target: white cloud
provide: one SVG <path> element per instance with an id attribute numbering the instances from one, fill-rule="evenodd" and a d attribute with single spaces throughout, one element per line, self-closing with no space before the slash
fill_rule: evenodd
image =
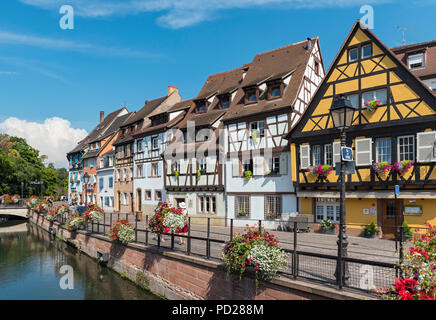
<path id="1" fill-rule="evenodd" d="M 33 35 L 16 33 L 7 31 L 0 30 L 0 43 L 30 46 L 42 48 L 85 53 L 90 53 L 100 55 L 105 55 L 127 57 L 148 58 L 157 57 L 158 55 L 126 48 L 107 47 L 93 44 L 53 38 L 44 37 Z"/>
<path id="2" fill-rule="evenodd" d="M 17 75 L 17 72 L 7 71 L 0 71 L 0 75 Z"/>
<path id="3" fill-rule="evenodd" d="M 309 8 L 332 7 L 341 7 L 368 4 L 373 4 L 391 2 L 391 0 L 123 0 L 70 0 L 68 3 L 73 6 L 77 15 L 91 18 L 98 17 L 103 17 L 115 15 L 126 15 L 137 14 L 145 12 L 164 12 L 157 20 L 157 23 L 162 26 L 175 29 L 193 25 L 206 20 L 210 20 L 216 18 L 220 11 L 224 10 L 262 7 L 275 8 L 290 8 L 294 9 Z M 49 10 L 58 10 L 65 2 L 65 0 L 19 0 L 23 3 Z"/>
<path id="4" fill-rule="evenodd" d="M 6 133 L 12 136 L 17 136 L 26 139 L 27 143 L 40 151 L 40 155 L 46 155 L 49 162 L 54 162 L 56 167 L 67 167 L 66 153 L 70 151 L 76 146 L 78 142 L 87 136 L 86 130 L 71 127 L 71 123 L 67 120 L 57 117 L 48 118 L 42 123 L 23 120 L 13 117 L 9 117 L 0 123 L 0 132 Z"/>

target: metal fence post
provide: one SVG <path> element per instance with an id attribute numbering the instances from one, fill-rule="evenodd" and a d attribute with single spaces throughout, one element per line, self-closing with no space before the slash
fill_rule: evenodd
<path id="1" fill-rule="evenodd" d="M 206 249 L 206 259 L 209 259 L 210 255 L 210 218 L 207 218 L 207 232 Z"/>
<path id="2" fill-rule="evenodd" d="M 187 249 L 187 254 L 190 255 L 191 251 L 191 217 L 188 217 L 188 232 Z"/>
<path id="3" fill-rule="evenodd" d="M 148 222 L 149 216 L 147 215 L 146 214 L 145 230 L 145 244 L 148 245 L 148 236 L 149 232 L 148 227 L 149 226 Z"/>
<path id="4" fill-rule="evenodd" d="M 262 229 L 262 220 L 259 220 L 259 230 L 261 233 Z"/>
<path id="5" fill-rule="evenodd" d="M 399 248 L 399 263 L 402 264 L 403 262 L 404 257 L 403 256 L 403 246 L 404 236 L 403 231 L 404 233 L 403 226 L 400 226 L 400 233 L 399 237 L 400 241 Z"/>
<path id="6" fill-rule="evenodd" d="M 172 232 L 171 235 L 171 249 L 174 250 L 174 232 Z"/>
<path id="7" fill-rule="evenodd" d="M 138 239 L 137 235 L 138 225 L 138 213 L 136 213 L 135 220 L 135 241 L 136 243 Z"/>
<path id="8" fill-rule="evenodd" d="M 233 219 L 232 217 L 230 224 L 230 241 L 234 240 L 233 239 Z"/>
<path id="9" fill-rule="evenodd" d="M 293 258 L 292 262 L 293 270 L 293 276 L 295 280 L 297 277 L 297 269 L 298 271 L 297 264 L 297 221 L 294 221 L 294 229 L 293 250 Z"/>
<path id="10" fill-rule="evenodd" d="M 161 238 L 162 234 L 159 234 L 158 232 L 157 236 L 158 248 L 160 248 Z"/>

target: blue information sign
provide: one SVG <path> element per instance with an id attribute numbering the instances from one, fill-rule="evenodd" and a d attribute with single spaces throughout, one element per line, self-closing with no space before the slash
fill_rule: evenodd
<path id="1" fill-rule="evenodd" d="M 400 189 L 399 185 L 395 185 L 395 193 L 397 197 L 400 193 Z"/>
<path id="2" fill-rule="evenodd" d="M 342 160 L 345 161 L 353 161 L 353 157 L 352 148 L 348 147 L 343 147 L 341 148 L 341 152 Z"/>

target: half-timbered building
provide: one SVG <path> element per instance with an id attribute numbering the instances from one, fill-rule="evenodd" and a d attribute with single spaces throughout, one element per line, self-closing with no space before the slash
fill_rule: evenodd
<path id="1" fill-rule="evenodd" d="M 229 110 L 223 118 L 226 133 L 224 146 L 226 157 L 225 185 L 228 217 L 237 219 L 237 224 L 246 225 L 247 219 L 266 220 L 276 220 L 281 218 L 282 213 L 292 213 L 297 211 L 296 197 L 291 178 L 290 153 L 286 136 L 291 128 L 299 122 L 324 75 L 324 68 L 318 38 L 310 39 L 256 55 L 251 63 L 244 67 L 243 80 L 236 93 Z"/>
<path id="2" fill-rule="evenodd" d="M 435 220 L 436 189 L 436 98 L 432 91 L 409 68 L 402 60 L 368 29 L 361 27 L 360 23 L 356 22 L 340 49 L 302 119 L 291 132 L 292 177 L 300 203 L 300 213 L 311 215 L 318 222 L 327 219 L 339 222 L 339 207 L 338 176 L 334 170 L 328 173 L 329 168 L 340 162 L 340 151 L 339 132 L 334 128 L 330 111 L 333 99 L 344 94 L 356 108 L 351 126 L 347 131 L 347 146 L 353 147 L 355 170 L 351 166 L 346 176 L 346 222 L 351 231 L 360 233 L 362 227 L 373 221 L 379 226 L 384 236 L 394 236 L 397 227 L 405 220 L 412 226 L 422 226 L 426 221 Z M 394 185 L 400 185 L 400 192 L 396 199 Z M 314 166 L 320 166 L 326 175 L 313 170 Z"/>
<path id="3" fill-rule="evenodd" d="M 135 213 L 133 181 L 135 176 L 134 169 L 134 145 L 135 141 L 134 134 L 149 126 L 154 116 L 159 114 L 181 100 L 177 87 L 169 86 L 167 95 L 150 101 L 146 101 L 144 107 L 140 110 L 121 126 L 119 135 L 117 139 L 114 143 L 115 149 L 115 161 L 114 176 L 115 180 L 114 184 L 115 202 L 115 211 L 123 213 Z"/>
<path id="4" fill-rule="evenodd" d="M 220 146 L 220 137 L 223 130 L 222 119 L 228 110 L 243 79 L 245 68 L 238 68 L 233 70 L 211 75 L 208 78 L 197 97 L 193 99 L 191 103 L 182 107 L 188 112 L 183 120 L 175 128 L 179 131 L 164 153 L 165 163 L 165 187 L 167 191 L 167 198 L 169 202 L 176 204 L 184 202 L 190 215 L 204 218 L 209 217 L 226 217 L 225 189 L 222 157 L 224 152 Z M 212 223 L 219 223 L 218 220 L 212 219 Z"/>
<path id="5" fill-rule="evenodd" d="M 167 105 L 165 109 L 161 109 L 161 112 L 150 116 L 149 126 L 141 130 L 134 134 L 135 141 L 134 148 L 134 183 L 135 211 L 141 214 L 152 214 L 156 206 L 161 202 L 166 201 L 166 191 L 164 183 L 164 165 L 162 155 L 171 139 L 172 138 L 171 129 L 183 120 L 193 101 L 190 100 L 178 102 L 174 105 Z"/>

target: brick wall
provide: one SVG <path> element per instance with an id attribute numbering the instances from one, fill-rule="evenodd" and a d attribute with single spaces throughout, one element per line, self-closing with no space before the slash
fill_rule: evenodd
<path id="1" fill-rule="evenodd" d="M 260 282 L 256 290 L 256 283 L 254 277 L 241 277 L 227 274 L 220 262 L 212 261 L 180 253 L 137 244 L 122 245 L 117 242 L 111 242 L 107 237 L 100 235 L 90 235 L 83 231 L 71 232 L 62 228 L 56 223 L 50 222 L 35 213 L 30 212 L 30 220 L 44 229 L 48 230 L 50 226 L 54 227 L 58 236 L 93 258 L 97 258 L 99 251 L 110 253 L 109 266 L 119 273 L 126 273 L 127 277 L 138 284 L 154 293 L 170 299 L 209 299 L 224 300 L 283 299 L 287 300 L 328 299 L 361 299 L 364 297 L 313 284 L 292 280 L 280 277 L 269 282 Z"/>

